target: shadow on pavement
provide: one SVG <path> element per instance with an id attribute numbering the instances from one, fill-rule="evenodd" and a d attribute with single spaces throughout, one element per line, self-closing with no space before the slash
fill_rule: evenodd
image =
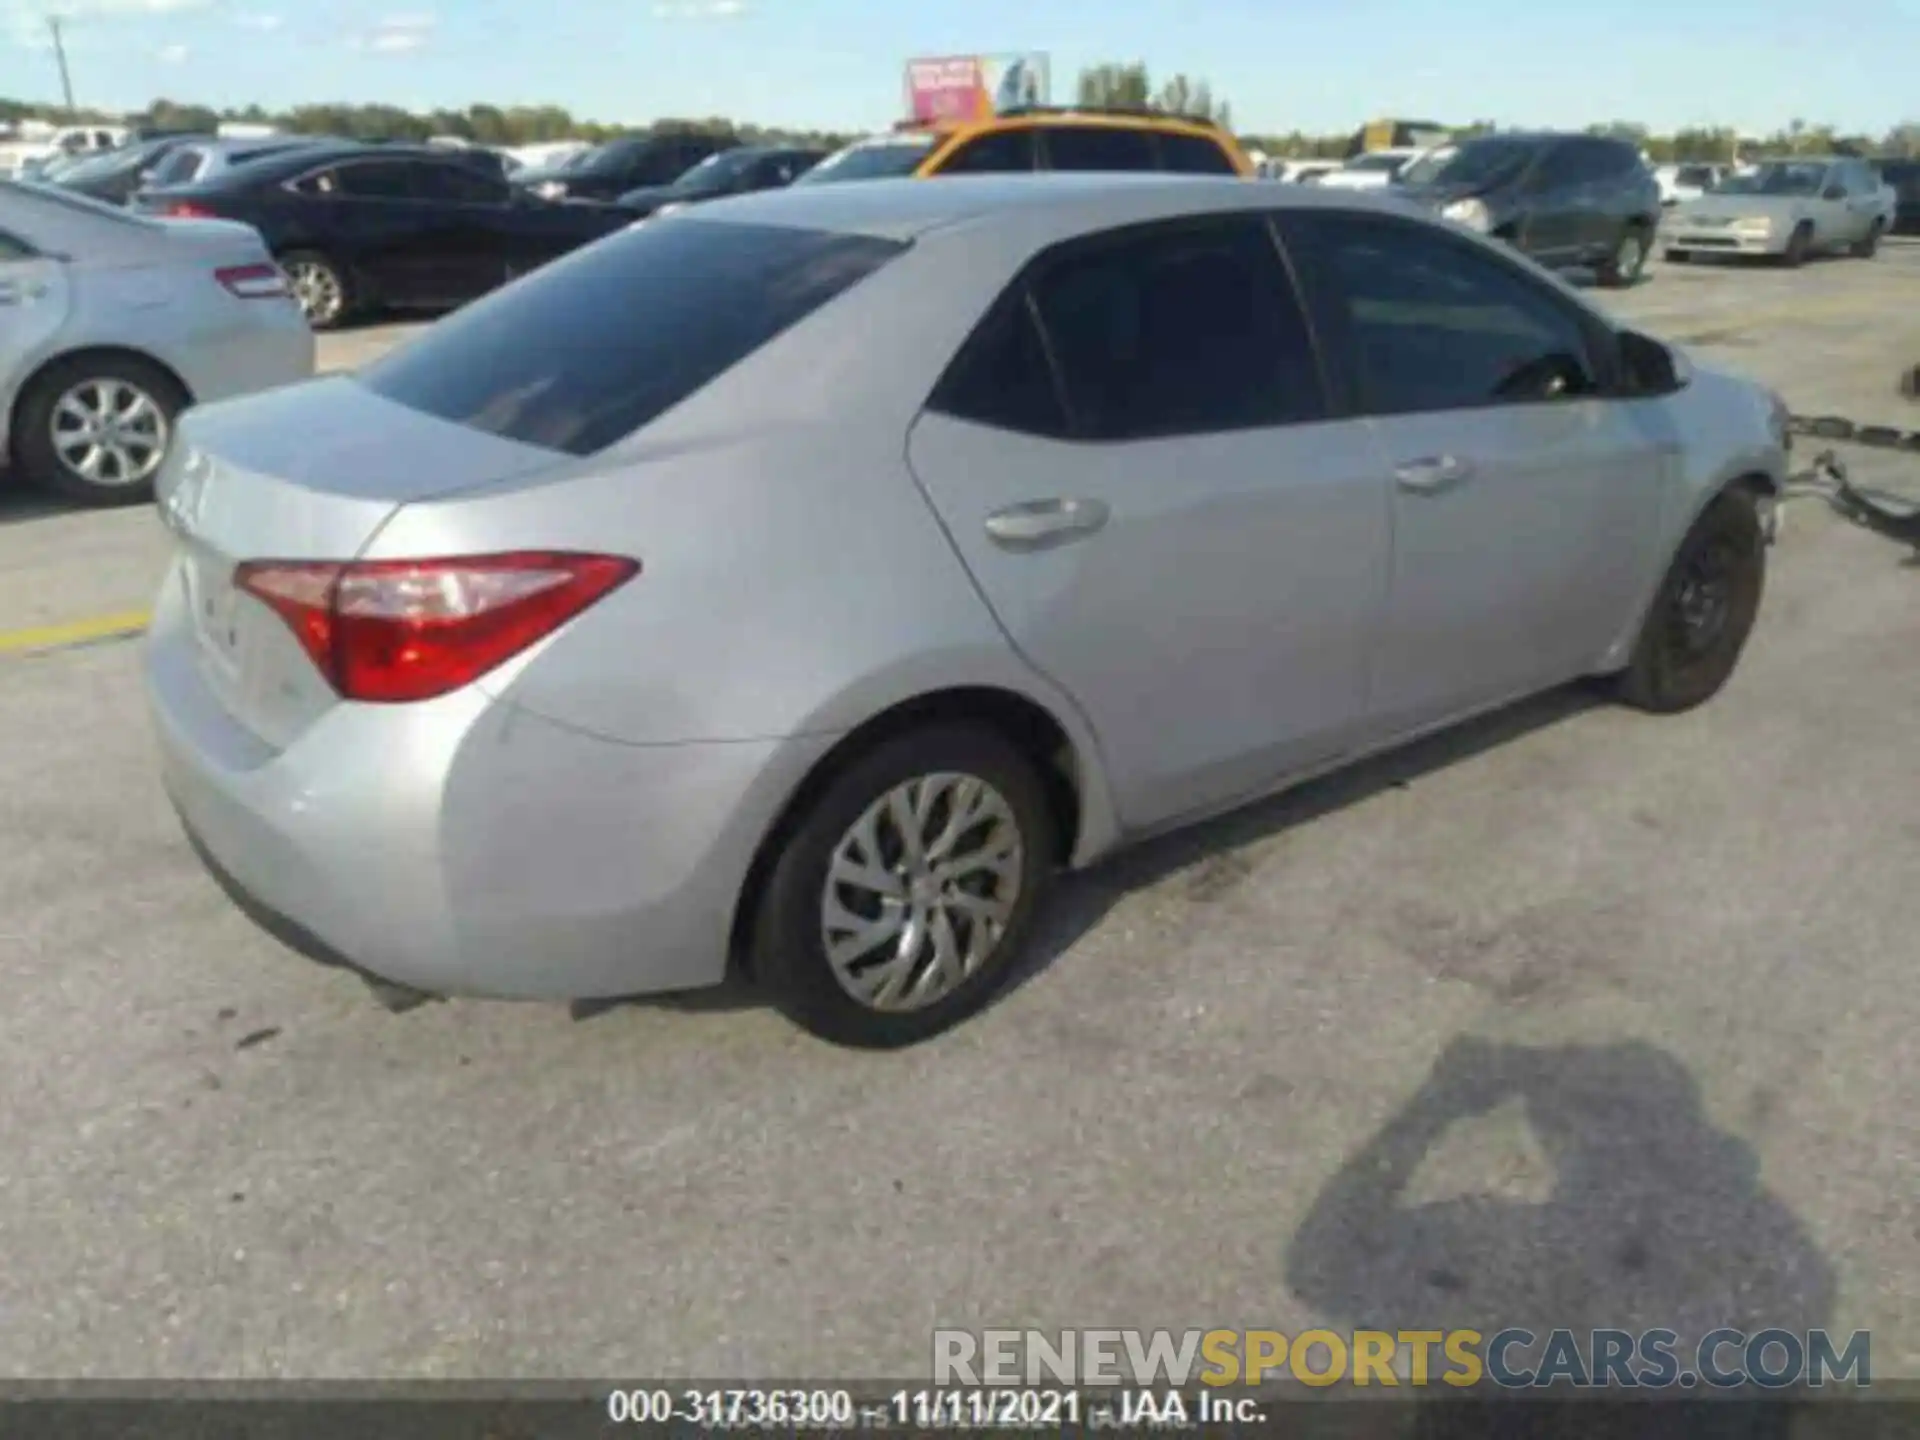
<path id="1" fill-rule="evenodd" d="M 1721 1327 L 1804 1331 L 1826 1325 L 1835 1299 L 1835 1277 L 1802 1222 L 1761 1186 L 1757 1157 L 1744 1141 L 1711 1125 L 1694 1079 L 1674 1057 L 1646 1043 L 1536 1049 L 1462 1037 L 1445 1050 L 1421 1089 L 1332 1179 L 1298 1229 L 1287 1253 L 1287 1283 L 1314 1310 L 1352 1327 L 1387 1330 L 1472 1328 L 1489 1338 L 1502 1329 L 1574 1330 L 1589 1363 L 1588 1331 L 1599 1328 L 1674 1330 L 1679 1368 L 1688 1370 L 1701 1337 Z M 1554 1435 L 1786 1436 L 1787 1411 L 1743 1403 L 1669 1406 L 1460 1403 L 1424 1395 L 1409 1433 L 1424 1437 Z M 1515 1195 L 1511 1175 L 1485 1192 L 1410 1199 L 1416 1176 L 1454 1126 L 1517 1102 L 1550 1169 L 1546 1193 Z M 1538 1347 L 1517 1347 L 1509 1354 L 1516 1369 L 1538 1364 Z"/>

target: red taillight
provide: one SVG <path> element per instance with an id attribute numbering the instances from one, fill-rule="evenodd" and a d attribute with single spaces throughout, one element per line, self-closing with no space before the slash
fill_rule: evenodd
<path id="1" fill-rule="evenodd" d="M 186 201 L 173 201 L 164 203 L 159 214 L 165 217 L 176 218 L 217 218 L 214 211 L 198 204 Z"/>
<path id="2" fill-rule="evenodd" d="M 320 671 L 343 698 L 377 704 L 426 700 L 463 687 L 540 640 L 640 571 L 639 562 L 622 557 L 560 552 L 519 552 L 458 558 L 340 563 L 263 561 L 241 564 L 234 575 L 235 586 L 267 604 L 283 618 Z"/>
<path id="3" fill-rule="evenodd" d="M 220 268 L 214 272 L 216 280 L 235 296 L 243 299 L 282 298 L 290 296 L 291 292 L 286 276 L 277 266 L 270 263 L 261 263 Z"/>

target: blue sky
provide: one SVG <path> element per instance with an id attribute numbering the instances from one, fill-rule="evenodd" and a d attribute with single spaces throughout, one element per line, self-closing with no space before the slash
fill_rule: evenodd
<path id="1" fill-rule="evenodd" d="M 900 113 L 902 63 L 908 56 L 1005 51 L 1048 52 L 1059 98 L 1085 63 L 1143 58 L 1158 77 L 1181 71 L 1210 80 L 1245 131 L 1344 131 L 1375 115 L 1570 126 L 1623 117 L 1664 128 L 1710 122 L 1767 132 L 1794 117 L 1876 132 L 1920 116 L 1920 0 L 1649 0 L 1570 6 L 1538 0 L 1340 0 L 1324 8 L 1272 0 L 808 0 L 204 0 L 0 0 L 0 94 L 58 100 L 58 85 L 41 18 L 50 6 L 66 15 L 69 57 L 79 103 L 129 109 L 158 96 L 231 105 L 343 100 L 424 108 L 477 101 L 562 104 L 581 117 L 634 123 L 668 115 L 723 114 L 763 123 L 842 128 L 882 126 Z"/>

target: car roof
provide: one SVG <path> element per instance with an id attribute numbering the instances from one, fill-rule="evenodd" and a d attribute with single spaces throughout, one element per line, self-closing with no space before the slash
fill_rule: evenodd
<path id="1" fill-rule="evenodd" d="M 1307 187 L 1297 191 L 1242 179 L 1157 172 L 1050 172 L 941 177 L 935 180 L 907 179 L 857 180 L 797 187 L 720 200 L 701 208 L 701 219 L 861 234 L 903 240 L 960 223 L 991 223 L 996 215 L 1050 216 L 1063 232 L 1211 211 L 1334 208 L 1362 205 L 1408 214 L 1412 207 L 1396 197 L 1370 197 L 1354 191 L 1326 192 Z"/>

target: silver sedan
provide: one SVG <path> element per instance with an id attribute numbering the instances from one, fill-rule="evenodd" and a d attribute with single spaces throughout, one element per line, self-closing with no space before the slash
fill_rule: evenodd
<path id="1" fill-rule="evenodd" d="M 1857 159 L 1812 157 L 1761 161 L 1750 168 L 1721 177 L 1699 196 L 1671 207 L 1663 217 L 1660 236 L 1666 260 L 1681 262 L 1705 255 L 1766 256 L 1796 266 L 1814 255 L 1844 250 L 1858 258 L 1871 258 L 1893 223 L 1895 203 L 1871 163 Z"/>
<path id="2" fill-rule="evenodd" d="M 88 505 L 112 505 L 148 499 L 178 415 L 190 404 L 222 399 L 312 376 L 315 341 L 258 234 L 248 227 L 218 221 L 155 221 L 54 188 L 0 181 L 0 452 L 22 479 Z"/>
<path id="3" fill-rule="evenodd" d="M 1629 704 L 1664 713 L 1706 702 L 1731 676 L 1760 604 L 1768 521 L 1787 464 L 1778 399 L 1614 324 L 1531 262 L 1449 224 L 1358 193 L 1155 177 L 1050 176 L 806 187 L 714 204 L 622 232 L 495 293 L 361 372 L 191 414 L 161 480 L 162 514 L 179 536 L 145 658 L 165 783 L 202 858 L 246 909 L 306 953 L 376 976 L 383 996 L 612 997 L 717 984 L 737 965 L 800 1022 L 835 1042 L 888 1047 L 930 1037 L 986 1003 L 1017 965 L 1055 872 L 1548 686 L 1606 675 Z"/>

